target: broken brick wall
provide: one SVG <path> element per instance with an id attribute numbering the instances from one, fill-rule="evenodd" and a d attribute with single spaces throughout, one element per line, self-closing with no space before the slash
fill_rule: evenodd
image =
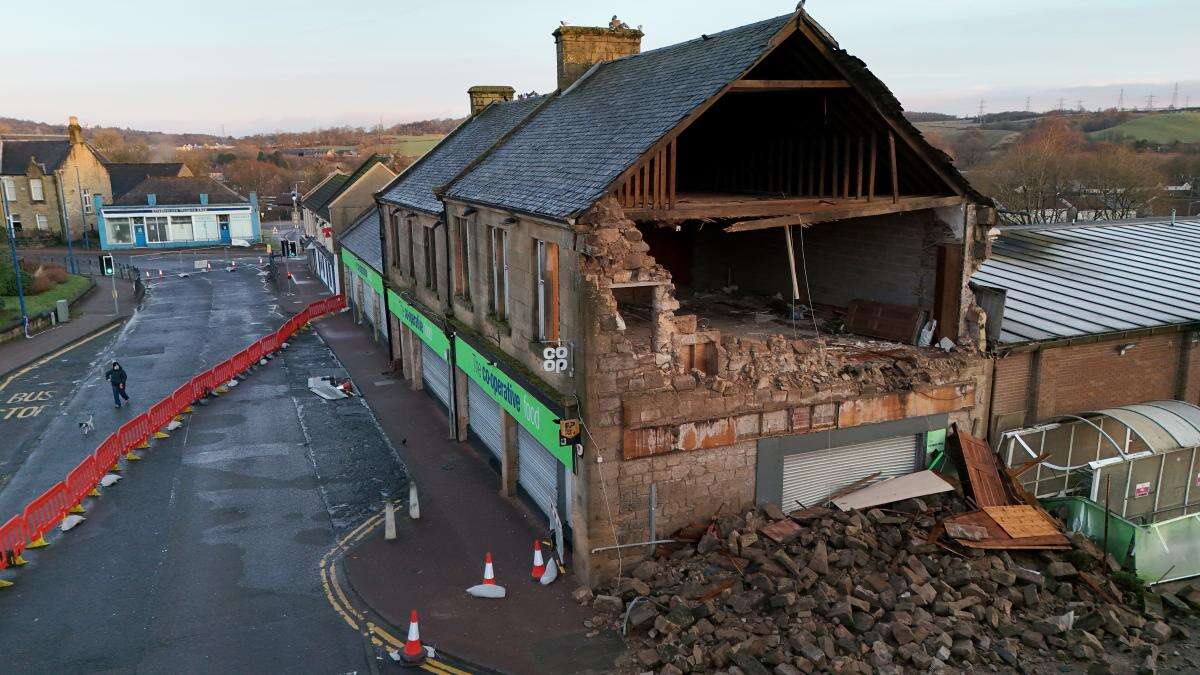
<path id="1" fill-rule="evenodd" d="M 851 359 L 822 340 L 793 340 L 779 335 L 752 339 L 697 331 L 678 316 L 671 274 L 651 256 L 641 231 L 624 216 L 614 200 L 605 200 L 581 219 L 577 228 L 584 241 L 581 263 L 581 306 L 584 343 L 579 366 L 585 393 L 580 407 L 589 432 L 580 468 L 580 507 L 586 531 L 576 533 L 577 558 L 584 580 L 592 584 L 615 573 L 619 558 L 613 550 L 590 555 L 591 548 L 633 543 L 667 535 L 693 519 L 709 515 L 717 508 L 740 509 L 754 503 L 757 439 L 770 435 L 793 434 L 951 411 L 953 419 L 979 430 L 974 411 L 985 407 L 990 364 L 975 350 L 957 349 L 950 353 L 915 350 L 871 360 Z M 631 341 L 620 319 L 613 284 L 654 284 L 657 339 L 649 343 Z M 681 356 L 690 342 L 710 338 L 717 373 L 683 368 Z M 658 485 L 657 532 L 649 532 L 647 507 L 650 484 Z M 621 562 L 636 561 L 647 549 L 624 550 Z"/>

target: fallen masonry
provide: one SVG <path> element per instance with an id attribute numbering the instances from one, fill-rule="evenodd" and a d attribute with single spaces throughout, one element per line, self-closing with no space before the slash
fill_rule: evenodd
<path id="1" fill-rule="evenodd" d="M 591 604 L 598 614 L 587 625 L 626 631 L 629 649 L 620 669 L 625 672 L 723 672 L 747 674 L 918 672 L 943 669 L 961 670 L 1119 672 L 1155 668 L 1165 642 L 1194 640 L 1191 627 L 1200 590 L 1163 596 L 1141 589 L 1122 590 L 1108 574 L 1101 552 L 1085 538 L 1073 536 L 1071 551 L 982 551 L 930 539 L 939 521 L 970 510 L 959 494 L 947 492 L 862 511 L 812 507 L 785 515 L 775 504 L 740 514 L 724 514 L 682 529 L 674 538 L 685 542 L 661 546 L 608 589 L 575 595 L 578 601 Z"/>

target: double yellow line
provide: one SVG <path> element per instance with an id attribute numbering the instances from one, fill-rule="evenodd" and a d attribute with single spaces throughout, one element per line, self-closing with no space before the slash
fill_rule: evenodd
<path id="1" fill-rule="evenodd" d="M 365 521 L 338 541 L 336 545 L 322 557 L 319 563 L 319 571 L 326 598 L 333 608 L 351 628 L 357 632 L 361 632 L 365 629 L 375 647 L 386 647 L 400 651 L 404 649 L 405 641 L 396 637 L 382 627 L 370 620 L 350 602 L 342 588 L 337 576 L 337 562 L 346 550 L 369 535 L 383 521 L 383 513 L 378 513 Z M 470 673 L 430 657 L 420 666 L 423 670 L 444 675 L 471 675 Z"/>

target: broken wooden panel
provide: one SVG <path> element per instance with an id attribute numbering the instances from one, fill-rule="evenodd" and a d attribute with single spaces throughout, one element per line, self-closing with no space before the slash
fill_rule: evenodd
<path id="1" fill-rule="evenodd" d="M 944 521 L 948 533 L 954 524 L 986 529 L 987 534 L 986 538 L 976 541 L 969 539 L 955 538 L 956 543 L 970 548 L 989 549 L 1069 550 L 1071 546 L 1069 540 L 1056 530 L 1053 534 L 1015 538 L 1011 536 L 985 511 L 975 511 L 950 518 Z"/>
<path id="2" fill-rule="evenodd" d="M 789 543 L 800 536 L 804 530 L 794 521 L 790 519 L 784 519 L 760 528 L 760 532 L 777 543 L 784 544 Z"/>
<path id="3" fill-rule="evenodd" d="M 954 489 L 952 485 L 932 471 L 927 470 L 890 478 L 833 500 L 834 505 L 843 511 L 854 509 L 864 509 L 879 505 L 897 502 L 911 498 L 946 492 Z"/>
<path id="4" fill-rule="evenodd" d="M 999 463 L 995 455 L 987 443 L 952 425 L 951 432 L 947 439 L 947 446 L 959 467 L 959 475 L 964 478 L 964 491 L 969 493 L 979 507 L 1004 506 L 1012 503 L 1004 489 L 1001 481 Z"/>
<path id="5" fill-rule="evenodd" d="M 1008 534 L 1015 539 L 1019 538 L 1039 536 L 1050 536 L 1059 534 L 1059 530 L 1043 513 L 1028 505 L 1014 505 L 1012 506 L 993 506 L 983 507 L 984 511 Z"/>
<path id="6" fill-rule="evenodd" d="M 927 320 L 925 311 L 915 306 L 897 305 L 855 298 L 850 304 L 845 323 L 847 330 L 853 333 L 886 339 L 907 344 L 915 344 L 921 329 Z"/>

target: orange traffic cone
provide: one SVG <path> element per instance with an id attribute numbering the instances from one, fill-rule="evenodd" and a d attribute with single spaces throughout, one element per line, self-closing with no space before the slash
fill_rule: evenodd
<path id="1" fill-rule="evenodd" d="M 485 556 L 485 563 L 483 584 L 488 585 L 495 585 L 494 573 L 492 556 L 489 551 Z"/>
<path id="2" fill-rule="evenodd" d="M 502 586 L 498 585 L 495 581 L 492 557 L 490 551 L 485 555 L 484 579 L 481 583 L 467 589 L 467 593 L 475 597 L 497 599 L 506 597 L 506 589 Z"/>
<path id="3" fill-rule="evenodd" d="M 416 610 L 412 610 L 410 620 L 407 637 L 401 658 L 404 663 L 415 666 L 424 663 L 427 657 L 426 651 L 422 645 L 420 639 L 418 621 L 418 616 Z"/>
<path id="4" fill-rule="evenodd" d="M 164 273 L 162 269 L 159 269 L 158 272 L 158 276 L 161 280 L 164 276 Z"/>
<path id="5" fill-rule="evenodd" d="M 540 541 L 535 539 L 534 544 L 533 561 L 533 565 L 531 573 L 531 580 L 536 582 L 540 580 L 545 571 L 545 565 L 541 550 Z"/>

